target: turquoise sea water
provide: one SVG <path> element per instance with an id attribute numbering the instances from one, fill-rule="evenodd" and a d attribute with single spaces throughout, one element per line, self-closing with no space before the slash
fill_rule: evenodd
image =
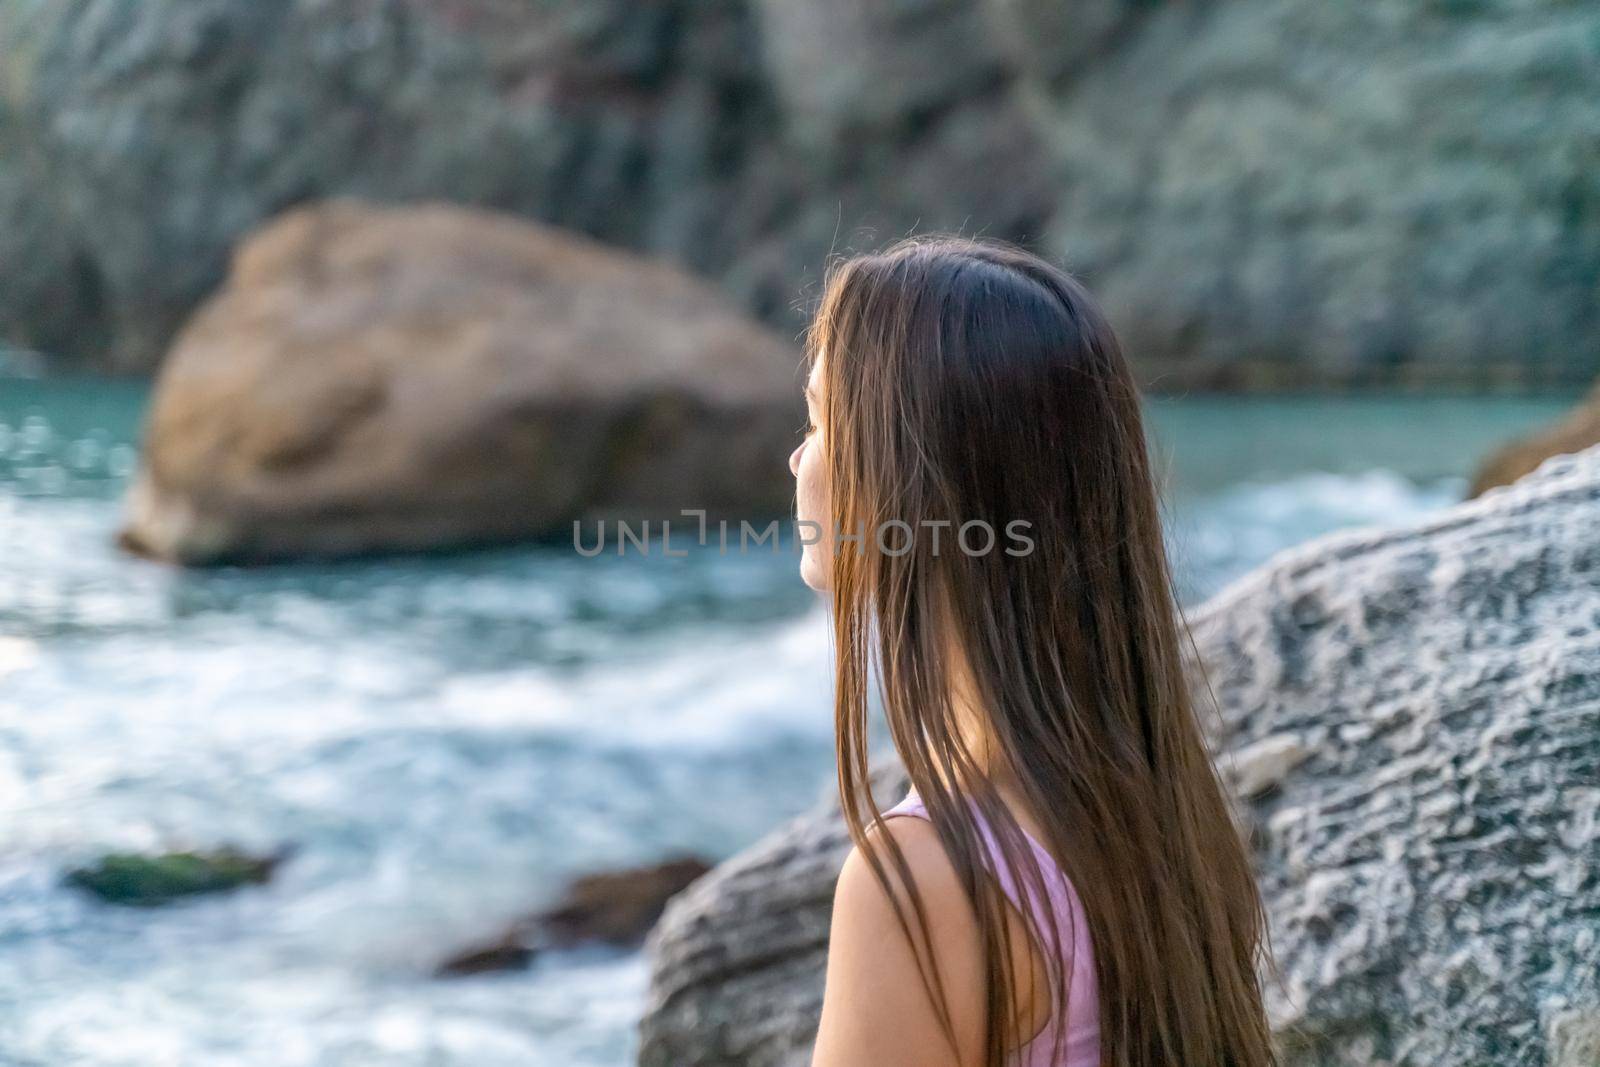
<path id="1" fill-rule="evenodd" d="M 722 858 L 832 788 L 827 627 L 790 554 L 580 557 L 567 548 L 527 548 L 325 565 L 189 573 L 121 555 L 112 545 L 146 391 L 136 384 L 0 379 L 0 1063 L 19 1065 L 321 1067 L 365 1065 L 619 1067 L 630 1062 L 645 969 L 634 954 L 593 950 L 545 955 L 528 972 L 443 981 L 428 976 L 437 961 L 547 900 L 570 875 L 687 850 Z M 1150 404 L 1176 567 L 1190 603 L 1289 544 L 1350 524 L 1403 523 L 1458 500 L 1475 461 L 1495 443 L 1558 416 L 1576 396 L 1532 400 L 1441 397 L 1244 399 L 1156 398 Z M 227 844 L 266 849 L 292 842 L 299 850 L 270 886 L 151 912 L 99 906 L 58 885 L 62 869 L 106 851 Z"/>

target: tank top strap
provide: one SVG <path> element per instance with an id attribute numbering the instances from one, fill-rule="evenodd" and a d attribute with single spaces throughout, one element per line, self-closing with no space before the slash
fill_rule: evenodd
<path id="1" fill-rule="evenodd" d="M 1056 1062 L 1049 1058 L 1061 1027 L 1067 1026 L 1067 1063 L 1074 1067 L 1096 1063 L 1098 1039 L 1096 992 L 1086 921 L 1074 888 L 1050 853 L 1024 828 L 1023 836 L 1038 861 L 1047 896 L 1042 901 L 1011 868 L 999 846 L 997 835 L 974 801 L 968 801 L 986 855 L 985 864 L 1018 913 L 1030 916 L 1044 942 L 1039 946 L 1054 977 L 1064 963 L 1070 968 L 1068 993 L 1070 1000 L 1065 1020 L 1051 983 L 1052 1013 L 1042 1029 L 1024 1044 L 1013 1049 L 1007 1063 L 1026 1067 L 1047 1066 Z M 902 800 L 883 812 L 884 817 L 913 816 L 932 821 L 924 803 L 913 787 Z M 1048 945 L 1052 917 L 1061 940 L 1061 957 L 1053 956 Z"/>
<path id="2" fill-rule="evenodd" d="M 1036 894 L 1024 892 L 1028 887 L 1006 861 L 996 833 L 975 803 L 969 800 L 968 806 L 974 817 L 986 855 L 986 864 L 1008 898 L 1020 913 L 1030 915 L 1043 935 L 1048 937 L 1049 920 L 1044 913 L 1046 909 L 1053 910 L 1061 932 L 1064 953 L 1073 954 L 1074 917 L 1079 909 L 1073 892 L 1054 857 L 1024 828 L 1022 835 L 1039 864 L 1047 895 L 1045 900 L 1037 900 Z M 885 818 L 895 815 L 910 815 L 932 821 L 925 804 L 912 788 L 903 799 L 883 813 Z"/>

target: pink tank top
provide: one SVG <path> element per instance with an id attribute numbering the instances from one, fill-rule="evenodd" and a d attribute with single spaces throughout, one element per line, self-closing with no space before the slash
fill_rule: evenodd
<path id="1" fill-rule="evenodd" d="M 1009 1051 L 1006 1061 L 1009 1067 L 1099 1067 L 1098 1003 L 1092 947 L 1083 908 L 1074 888 L 1045 848 L 1024 830 L 1024 835 L 1038 858 L 1049 895 L 1048 903 L 1033 901 L 1005 862 L 992 828 L 973 804 L 972 808 L 989 860 L 988 864 L 1001 888 L 1020 913 L 1027 913 L 1028 904 L 1033 902 L 1032 916 L 1046 941 L 1050 940 L 1048 920 L 1040 909 L 1047 906 L 1053 910 L 1067 961 L 1048 960 L 1049 944 L 1041 945 L 1050 966 L 1070 966 L 1067 1010 L 1064 1017 L 1052 991 L 1054 1009 L 1042 1029 L 1026 1043 Z M 913 788 L 904 799 L 883 813 L 885 817 L 905 815 L 929 819 L 929 813 Z M 1058 1031 L 1066 1029 L 1062 1059 L 1055 1056 Z"/>

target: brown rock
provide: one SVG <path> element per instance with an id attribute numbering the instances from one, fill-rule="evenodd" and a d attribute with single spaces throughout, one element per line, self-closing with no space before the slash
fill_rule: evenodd
<path id="1" fill-rule="evenodd" d="M 496 941 L 457 954 L 439 966 L 435 974 L 440 977 L 460 977 L 522 968 L 528 966 L 538 953 L 533 946 L 524 942 L 521 929 L 513 929 Z"/>
<path id="2" fill-rule="evenodd" d="M 639 945 L 663 911 L 668 900 L 710 869 L 709 864 L 695 857 L 677 857 L 656 865 L 594 874 L 576 879 L 555 905 L 518 923 L 497 939 L 454 956 L 438 967 L 439 975 L 467 975 L 527 966 L 540 949 L 572 947 L 589 941 L 623 947 Z"/>
<path id="3" fill-rule="evenodd" d="M 140 553 L 191 564 L 420 549 L 572 534 L 573 521 L 607 518 L 687 520 L 680 509 L 705 508 L 712 517 L 771 519 L 789 512 L 793 483 L 785 464 L 801 417 L 795 350 L 733 308 L 729 300 L 686 274 L 538 224 L 477 210 L 441 205 L 387 208 L 335 200 L 284 215 L 241 246 L 228 283 L 183 330 L 158 380 L 122 543 Z"/>
<path id="4" fill-rule="evenodd" d="M 1564 419 L 1548 428 L 1512 442 L 1489 455 L 1480 465 L 1471 483 L 1468 498 L 1477 497 L 1491 488 L 1509 484 L 1530 473 L 1551 456 L 1577 452 L 1600 443 L 1600 380 Z"/>
<path id="5" fill-rule="evenodd" d="M 623 946 L 641 942 L 662 912 L 668 900 L 710 869 L 710 865 L 695 857 L 679 857 L 654 866 L 594 874 L 575 880 L 557 905 L 539 914 L 535 920 L 553 945 L 564 946 L 595 940 Z"/>

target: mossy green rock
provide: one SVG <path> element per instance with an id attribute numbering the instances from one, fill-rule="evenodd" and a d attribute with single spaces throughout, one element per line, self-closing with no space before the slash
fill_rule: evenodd
<path id="1" fill-rule="evenodd" d="M 132 906 L 156 906 L 189 896 L 228 891 L 244 886 L 267 883 L 283 858 L 282 854 L 264 857 L 249 855 L 232 848 L 208 852 L 185 851 L 151 855 L 120 853 L 108 855 L 93 866 L 72 870 L 65 879 L 68 884 L 83 889 L 109 903 Z"/>

